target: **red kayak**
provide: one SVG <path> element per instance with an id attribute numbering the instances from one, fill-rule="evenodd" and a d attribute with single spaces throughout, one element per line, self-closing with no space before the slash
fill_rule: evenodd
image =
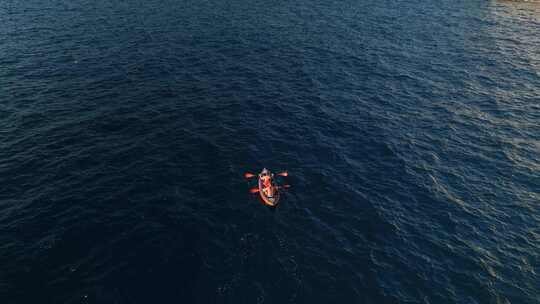
<path id="1" fill-rule="evenodd" d="M 280 190 L 284 188 L 289 188 L 291 185 L 286 185 L 278 186 L 275 178 L 274 174 L 265 168 L 257 175 L 250 173 L 244 173 L 245 178 L 250 179 L 248 178 L 258 177 L 258 187 L 250 189 L 250 193 L 256 193 L 258 192 L 264 204 L 271 206 L 275 206 L 278 204 L 280 197 Z M 282 176 L 288 176 L 288 172 L 282 172 L 275 175 Z"/>

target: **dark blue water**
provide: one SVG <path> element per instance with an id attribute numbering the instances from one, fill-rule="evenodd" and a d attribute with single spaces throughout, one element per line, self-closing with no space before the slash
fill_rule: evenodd
<path id="1" fill-rule="evenodd" d="M 127 0 L 25 1 L 4 0 L 0 4 L 0 303 L 540 303 L 540 4 L 523 2 L 426 0 L 403 1 L 241 0 Z M 248 193 L 249 186 L 241 174 L 259 170 L 264 166 L 276 171 L 288 169 L 292 188 L 283 195 L 279 208 L 269 209 Z"/>

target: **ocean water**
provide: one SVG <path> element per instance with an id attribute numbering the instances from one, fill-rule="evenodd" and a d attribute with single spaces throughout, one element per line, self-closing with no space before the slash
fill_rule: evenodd
<path id="1" fill-rule="evenodd" d="M 161 0 L 27 0 L 3 0 L 0 9 L 0 303 L 524 303 L 540 303 L 540 3 L 465 0 L 329 0 Z M 252 185 L 241 177 L 245 171 L 256 172 L 264 167 L 291 172 L 285 182 L 293 186 L 283 194 L 278 208 L 269 209 L 247 191 Z"/>

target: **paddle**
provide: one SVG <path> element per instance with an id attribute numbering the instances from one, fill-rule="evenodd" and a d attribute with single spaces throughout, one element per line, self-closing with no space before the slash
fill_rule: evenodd
<path id="1" fill-rule="evenodd" d="M 252 173 L 246 172 L 244 175 L 245 178 L 247 179 L 252 178 L 258 176 Z M 288 172 L 286 171 L 282 172 L 276 174 L 280 176 L 286 177 L 288 176 Z"/>
<path id="2" fill-rule="evenodd" d="M 246 178 L 247 179 L 255 177 L 257 175 L 247 172 L 244 174 L 245 179 Z"/>
<path id="3" fill-rule="evenodd" d="M 254 194 L 259 192 L 259 189 L 257 188 L 252 188 L 248 191 L 250 191 L 250 193 Z"/>

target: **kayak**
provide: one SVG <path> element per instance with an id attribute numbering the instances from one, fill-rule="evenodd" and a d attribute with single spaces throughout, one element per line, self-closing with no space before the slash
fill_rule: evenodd
<path id="1" fill-rule="evenodd" d="M 274 179 L 272 177 L 271 181 L 271 185 L 270 189 L 266 189 L 269 191 L 265 191 L 264 188 L 263 177 L 266 175 L 273 177 L 273 174 L 266 170 L 263 170 L 258 176 L 258 191 L 263 202 L 264 203 L 269 206 L 276 206 L 278 203 L 280 198 L 280 194 L 277 186 Z"/>
<path id="2" fill-rule="evenodd" d="M 264 204 L 272 207 L 276 206 L 279 202 L 281 194 L 281 190 L 284 189 L 290 188 L 290 185 L 286 184 L 280 185 L 278 186 L 277 182 L 273 173 L 271 173 L 267 168 L 263 168 L 262 172 L 257 175 L 249 172 L 244 173 L 244 177 L 247 179 L 258 177 L 258 187 L 251 188 L 249 192 L 253 194 L 259 193 L 261 199 Z M 278 176 L 287 177 L 289 172 L 285 171 L 275 174 Z M 265 180 L 267 186 L 265 188 Z"/>

